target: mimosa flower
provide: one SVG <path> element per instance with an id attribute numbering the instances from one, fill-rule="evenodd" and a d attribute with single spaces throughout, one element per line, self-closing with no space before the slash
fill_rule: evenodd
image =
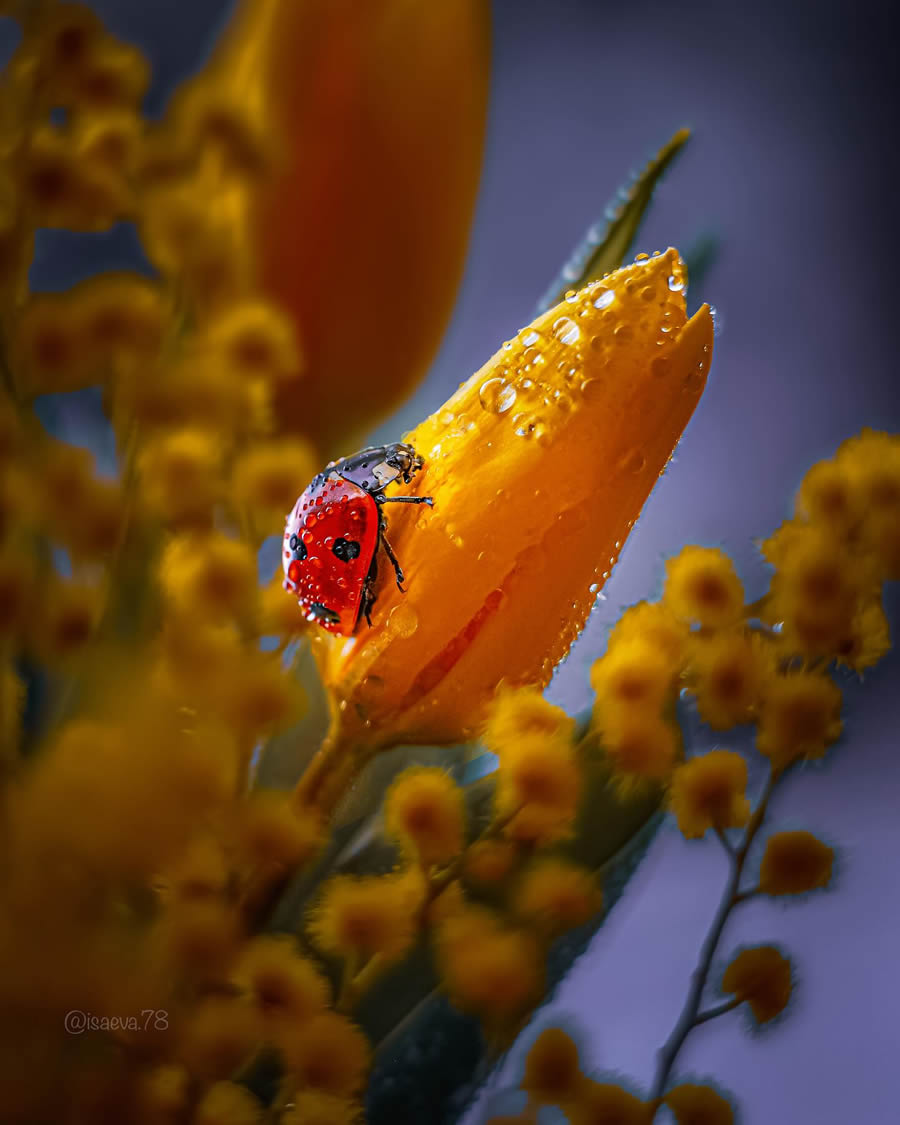
<path id="1" fill-rule="evenodd" d="M 594 875 L 588 869 L 561 858 L 548 857 L 539 860 L 523 873 L 513 893 L 512 906 L 515 913 L 524 921 L 532 923 L 540 931 L 554 937 L 585 922 L 602 908 L 602 895 Z"/>
<path id="2" fill-rule="evenodd" d="M 370 1063 L 371 1051 L 364 1034 L 346 1018 L 333 1012 L 323 1012 L 313 1018 L 297 1023 L 282 1037 L 281 1046 L 285 1067 L 301 1084 L 334 1096 L 348 1098 L 361 1088 Z"/>
<path id="3" fill-rule="evenodd" d="M 365 959 L 378 954 L 390 958 L 399 957 L 411 946 L 417 934 L 417 914 L 422 898 L 422 888 L 404 875 L 367 877 L 337 876 L 326 883 L 320 900 L 310 918 L 309 931 L 313 941 L 322 951 L 340 956 Z"/>
<path id="4" fill-rule="evenodd" d="M 519 853 L 514 844 L 507 840 L 490 838 L 473 843 L 466 850 L 463 863 L 463 874 L 466 881 L 477 886 L 492 886 L 506 878 L 518 861 Z"/>
<path id="5" fill-rule="evenodd" d="M 615 272 L 533 321 L 454 394 L 444 407 L 406 437 L 426 462 L 414 485 L 420 494 L 434 496 L 434 511 L 392 515 L 391 542 L 407 574 L 408 592 L 402 595 L 389 581 L 381 586 L 372 626 L 351 638 L 316 636 L 315 645 L 323 677 L 335 703 L 335 743 L 370 749 L 405 742 L 437 744 L 463 741 L 479 730 L 498 684 L 543 686 L 582 628 L 612 562 L 695 407 L 704 385 L 712 349 L 712 322 L 706 305 L 688 322 L 684 305 L 684 268 L 676 250 Z M 306 782 L 307 793 L 316 791 L 328 752 Z"/>
<path id="6" fill-rule="evenodd" d="M 618 1125 L 650 1125 L 653 1115 L 651 1107 L 635 1095 L 619 1085 L 588 1080 L 579 1087 L 576 1099 L 566 1106 L 567 1116 L 572 1125 L 599 1125 L 606 1122 L 614 1122 Z"/>
<path id="7" fill-rule="evenodd" d="M 688 627 L 674 615 L 668 605 L 663 603 L 642 601 L 627 609 L 618 620 L 610 633 L 607 643 L 607 654 L 611 654 L 622 642 L 641 639 L 653 645 L 662 653 L 673 668 L 680 668 L 685 655 L 690 634 Z"/>
<path id="8" fill-rule="evenodd" d="M 282 1125 L 359 1125 L 363 1120 L 363 1110 L 359 1104 L 346 1099 L 315 1091 L 301 1091 L 292 1100 L 292 1108 L 288 1109 L 281 1119 Z"/>
<path id="9" fill-rule="evenodd" d="M 676 769 L 672 779 L 669 798 L 670 808 L 677 818 L 680 831 L 688 839 L 702 837 L 709 828 L 723 829 L 743 826 L 749 818 L 750 804 L 746 796 L 747 766 L 743 758 L 733 751 L 715 750 L 687 762 Z"/>
<path id="10" fill-rule="evenodd" d="M 424 866 L 448 862 L 461 851 L 463 842 L 464 820 L 463 792 L 449 774 L 438 768 L 421 767 L 409 769 L 400 774 L 388 791 L 385 800 L 385 821 L 388 832 L 411 850 Z"/>
<path id="11" fill-rule="evenodd" d="M 601 709 L 609 705 L 642 706 L 652 711 L 659 711 L 672 685 L 677 668 L 673 668 L 662 651 L 648 640 L 638 638 L 631 640 L 621 640 L 613 649 L 592 665 L 590 676 L 592 685 L 596 693 L 596 705 Z"/>
<path id="12" fill-rule="evenodd" d="M 756 743 L 758 751 L 771 759 L 774 768 L 781 769 L 800 758 L 821 758 L 828 746 L 838 738 L 842 729 L 840 714 L 842 698 L 839 688 L 826 676 L 812 672 L 798 672 L 770 679 L 761 704 Z"/>
<path id="13" fill-rule="evenodd" d="M 177 1048 L 177 1057 L 190 1068 L 193 1075 L 211 1081 L 225 1079 L 233 1073 L 255 1053 L 262 1039 L 262 1031 L 255 1006 L 246 999 L 214 996 L 201 1001 L 187 1022 Z"/>
<path id="14" fill-rule="evenodd" d="M 272 170 L 253 184 L 250 194 L 252 237 L 265 290 L 293 319 L 307 359 L 307 377 L 276 388 L 276 418 L 282 431 L 306 435 L 326 455 L 337 455 L 404 400 L 426 371 L 447 320 L 461 273 L 480 169 L 485 120 L 489 50 L 487 5 L 481 0 L 411 6 L 400 0 L 371 4 L 245 0 L 205 79 L 233 92 L 252 119 L 258 111 L 277 141 Z"/>
<path id="15" fill-rule="evenodd" d="M 533 1100 L 541 1104 L 560 1105 L 572 1098 L 583 1078 L 579 1058 L 578 1048 L 569 1035 L 560 1028 L 548 1028 L 540 1034 L 531 1047 L 526 1057 L 525 1070 L 521 1085 Z"/>
<path id="16" fill-rule="evenodd" d="M 662 783 L 667 780 L 675 765 L 678 749 L 674 724 L 640 707 L 618 707 L 609 708 L 594 716 L 600 731 L 603 749 L 613 772 L 614 781 L 622 794 L 626 795 L 650 783 Z"/>
<path id="17" fill-rule="evenodd" d="M 831 880 L 834 855 L 834 851 L 809 832 L 795 831 L 776 833 L 768 839 L 761 866 L 759 884 L 762 892 L 771 895 L 801 894 L 828 885 Z"/>
<path id="18" fill-rule="evenodd" d="M 245 1087 L 232 1082 L 223 1081 L 215 1083 L 204 1093 L 191 1118 L 192 1125 L 261 1125 L 264 1114 L 264 1107 Z"/>
<path id="19" fill-rule="evenodd" d="M 328 983 L 312 961 L 300 955 L 291 937 L 263 935 L 253 939 L 245 945 L 234 969 L 234 979 L 246 988 L 258 1009 L 263 1026 L 273 1033 L 287 1021 L 297 1022 L 307 1019 L 325 1009 L 330 999 Z"/>
<path id="20" fill-rule="evenodd" d="M 574 734 L 575 722 L 564 710 L 549 703 L 538 689 L 525 687 L 514 690 L 501 687 L 492 703 L 483 735 L 483 742 L 488 749 L 501 757 L 507 747 L 515 747 L 522 739 L 532 735 L 540 735 L 546 740 L 562 741 L 568 745 Z"/>
<path id="21" fill-rule="evenodd" d="M 735 1115 L 730 1102 L 709 1085 L 681 1083 L 667 1092 L 663 1100 L 672 1112 L 677 1125 L 734 1125 Z"/>
<path id="22" fill-rule="evenodd" d="M 721 632 L 708 637 L 696 637 L 690 648 L 690 680 L 701 718 L 715 730 L 725 730 L 750 720 L 753 716 L 767 678 L 775 674 L 777 662 L 774 646 L 758 633 Z"/>
<path id="23" fill-rule="evenodd" d="M 720 550 L 689 545 L 666 563 L 667 576 L 664 592 L 664 601 L 681 620 L 713 628 L 719 628 L 736 623 L 742 615 L 744 602 L 742 586 L 730 558 Z"/>
<path id="24" fill-rule="evenodd" d="M 722 991 L 727 994 L 733 994 L 739 1001 L 748 1003 L 755 1018 L 760 1023 L 765 1023 L 773 1019 L 786 1007 L 791 995 L 792 987 L 791 962 L 772 946 L 759 946 L 743 950 L 728 966 L 722 979 Z"/>

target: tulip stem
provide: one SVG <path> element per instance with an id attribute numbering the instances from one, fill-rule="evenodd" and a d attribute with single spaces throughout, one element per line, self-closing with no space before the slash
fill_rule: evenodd
<path id="1" fill-rule="evenodd" d="M 763 821 L 775 785 L 784 772 L 770 769 L 763 791 L 747 826 L 741 844 L 736 849 L 724 839 L 724 833 L 717 831 L 719 838 L 725 842 L 730 866 L 729 876 L 710 928 L 704 941 L 683 1009 L 669 1037 L 659 1053 L 659 1062 L 649 1101 L 658 1108 L 662 1103 L 662 1096 L 677 1055 L 691 1031 L 697 1026 L 739 1005 L 736 998 L 703 1013 L 699 1013 L 700 1003 L 714 957 L 726 923 L 733 907 L 750 896 L 738 891 L 741 875 L 753 840 Z"/>

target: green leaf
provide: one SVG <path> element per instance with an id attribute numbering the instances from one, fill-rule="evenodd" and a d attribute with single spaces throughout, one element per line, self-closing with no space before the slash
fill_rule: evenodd
<path id="1" fill-rule="evenodd" d="M 606 208 L 605 227 L 598 223 L 593 226 L 538 305 L 537 314 L 542 313 L 562 301 L 567 290 L 581 288 L 622 265 L 659 181 L 688 140 L 690 132 L 685 128 L 678 131 L 627 187 L 620 190 L 616 199 Z"/>

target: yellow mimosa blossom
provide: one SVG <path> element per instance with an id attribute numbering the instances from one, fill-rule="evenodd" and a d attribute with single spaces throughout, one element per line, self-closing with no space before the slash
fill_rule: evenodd
<path id="1" fill-rule="evenodd" d="M 319 901 L 311 914 L 308 930 L 313 941 L 322 951 L 345 957 L 367 958 L 379 954 L 387 958 L 399 957 L 411 946 L 417 935 L 417 916 L 422 900 L 422 886 L 402 875 L 368 877 L 337 876 L 326 883 Z"/>
<path id="2" fill-rule="evenodd" d="M 225 856 L 221 845 L 206 832 L 192 839 L 174 864 L 161 873 L 157 888 L 161 889 L 164 897 L 193 902 L 216 899 L 224 895 L 228 875 Z"/>
<path id="3" fill-rule="evenodd" d="M 588 869 L 564 859 L 553 857 L 540 858 L 523 872 L 512 893 L 511 905 L 515 914 L 525 922 L 530 922 L 541 932 L 553 937 L 585 922 L 600 910 L 602 903 L 602 894 L 593 873 Z"/>
<path id="4" fill-rule="evenodd" d="M 200 1001 L 186 1022 L 176 1049 L 178 1059 L 186 1065 L 195 1076 L 210 1081 L 226 1079 L 255 1054 L 262 1042 L 262 1030 L 256 1008 L 248 999 L 217 996 L 211 996 Z"/>
<path id="5" fill-rule="evenodd" d="M 767 685 L 760 708 L 756 744 L 759 751 L 771 759 L 774 768 L 781 769 L 799 758 L 818 758 L 823 756 L 828 746 L 839 737 L 843 725 L 840 716 L 842 697 L 838 686 L 825 675 L 809 672 L 795 672 L 772 678 Z"/>
<path id="6" fill-rule="evenodd" d="M 683 297 L 684 267 L 675 250 L 639 261 L 582 290 L 523 329 L 432 416 L 406 437 L 426 462 L 413 487 L 422 495 L 434 496 L 434 511 L 392 515 L 391 540 L 408 578 L 406 595 L 384 582 L 373 625 L 351 638 L 317 636 L 315 645 L 324 680 L 336 705 L 333 742 L 305 783 L 308 792 L 319 786 L 339 743 L 365 749 L 402 742 L 451 743 L 471 737 L 484 720 L 498 683 L 544 685 L 582 628 L 605 575 L 701 395 L 712 351 L 712 322 L 705 305 L 687 322 Z M 489 489 L 473 494 L 468 482 L 475 467 Z M 736 577 L 723 587 L 731 598 Z M 464 563 L 467 581 L 457 580 Z"/>
<path id="7" fill-rule="evenodd" d="M 285 1022 L 301 1022 L 324 1010 L 330 999 L 328 983 L 312 961 L 300 955 L 296 945 L 290 937 L 264 935 L 254 938 L 245 945 L 235 965 L 233 975 L 235 980 L 246 989 L 258 1009 L 262 1024 L 271 1038 Z"/>
<path id="8" fill-rule="evenodd" d="M 466 849 L 463 862 L 463 875 L 467 882 L 480 886 L 491 886 L 499 883 L 508 876 L 519 860 L 519 851 L 510 841 L 498 838 L 488 838 L 474 843 Z"/>
<path id="9" fill-rule="evenodd" d="M 844 537 L 857 525 L 863 514 L 862 495 L 858 483 L 847 462 L 847 457 L 819 461 L 810 468 L 804 477 L 797 495 L 796 508 L 798 516 L 807 519 L 817 526 Z"/>
<path id="10" fill-rule="evenodd" d="M 292 1100 L 292 1107 L 281 1117 L 281 1125 L 360 1125 L 363 1119 L 363 1110 L 359 1104 L 346 1099 L 315 1091 L 301 1091 Z"/>
<path id="11" fill-rule="evenodd" d="M 163 589 L 179 612 L 189 617 L 202 617 L 221 621 L 222 617 L 247 618 L 254 604 L 257 592 L 256 560 L 247 546 L 213 531 L 208 534 L 181 534 L 171 539 L 164 552 L 160 566 L 160 579 Z"/>
<path id="12" fill-rule="evenodd" d="M 506 748 L 501 762 L 496 797 L 498 809 L 505 814 L 524 806 L 536 806 L 553 810 L 563 817 L 574 817 L 582 787 L 581 771 L 571 745 L 549 742 L 539 736 L 532 736 Z"/>
<path id="13" fill-rule="evenodd" d="M 603 707 L 619 705 L 645 707 L 650 711 L 659 711 L 671 688 L 678 668 L 673 668 L 663 652 L 648 640 L 637 638 L 618 642 L 613 649 L 593 664 L 590 673 L 591 684 L 596 693 L 596 706 L 602 711 Z"/>
<path id="14" fill-rule="evenodd" d="M 236 811 L 233 828 L 235 845 L 240 860 L 248 866 L 265 870 L 288 870 L 312 857 L 325 842 L 325 831 L 321 818 L 315 810 L 307 808 L 300 810 L 290 804 L 287 794 L 257 789 L 244 800 Z"/>
<path id="15" fill-rule="evenodd" d="M 385 798 L 385 822 L 388 833 L 410 849 L 423 865 L 447 863 L 462 850 L 465 813 L 462 790 L 446 772 L 437 768 L 415 767 L 402 772 L 389 788 Z"/>
<path id="16" fill-rule="evenodd" d="M 667 575 L 664 590 L 664 601 L 681 620 L 713 628 L 719 628 L 733 625 L 742 617 L 744 604 L 743 589 L 730 558 L 718 549 L 688 546 L 666 564 Z"/>
<path id="17" fill-rule="evenodd" d="M 754 717 L 759 699 L 767 679 L 775 674 L 777 663 L 775 646 L 758 633 L 736 632 L 718 632 L 709 637 L 699 636 L 693 639 L 689 651 L 689 681 L 702 719 L 715 730 L 725 730 L 748 721 Z"/>
<path id="18" fill-rule="evenodd" d="M 18 316 L 13 343 L 15 368 L 23 391 L 32 396 L 80 389 L 95 381 L 95 372 L 91 364 L 92 357 L 75 307 L 66 294 L 46 293 L 31 296 Z"/>
<path id="19" fill-rule="evenodd" d="M 292 638 L 308 631 L 310 625 L 306 620 L 306 613 L 295 598 L 286 598 L 283 584 L 285 576 L 280 565 L 273 578 L 261 588 L 259 600 L 259 631 L 262 636 L 275 636 L 285 639 Z"/>
<path id="20" fill-rule="evenodd" d="M 603 750 L 613 772 L 613 778 L 624 796 L 648 783 L 662 783 L 668 778 L 675 766 L 678 750 L 675 728 L 673 723 L 646 711 L 641 707 L 614 706 L 595 714 L 595 723 L 599 728 Z"/>
<path id="21" fill-rule="evenodd" d="M 650 1125 L 653 1115 L 651 1107 L 636 1096 L 618 1085 L 587 1080 L 578 1087 L 576 1098 L 566 1106 L 566 1114 L 571 1125 L 601 1125 L 605 1122 L 614 1122 L 618 1125 Z"/>
<path id="22" fill-rule="evenodd" d="M 317 467 L 311 447 L 303 441 L 289 440 L 268 443 L 250 448 L 237 459 L 232 469 L 232 486 L 235 499 L 248 513 L 254 527 L 262 534 L 280 533 L 284 530 L 285 513 L 291 509 L 297 497 L 298 481 L 309 481 L 315 474 Z"/>
<path id="23" fill-rule="evenodd" d="M 141 1074 L 136 1081 L 135 1098 L 135 1106 L 141 1122 L 147 1119 L 152 1125 L 170 1120 L 187 1107 L 190 1076 L 184 1067 L 176 1064 L 163 1064 Z"/>
<path id="24" fill-rule="evenodd" d="M 771 895 L 799 894 L 828 885 L 831 879 L 834 856 L 833 850 L 807 831 L 787 831 L 774 834 L 768 838 L 760 870 L 759 886 L 763 893 Z"/>
<path id="25" fill-rule="evenodd" d="M 788 1004 L 792 989 L 791 962 L 772 946 L 758 946 L 742 951 L 728 966 L 722 979 L 722 991 L 735 996 L 739 1001 L 748 1003 L 758 1023 L 765 1023 L 776 1017 Z"/>
<path id="26" fill-rule="evenodd" d="M 219 713 L 235 734 L 252 739 L 282 729 L 302 713 L 304 697 L 302 690 L 293 680 L 284 674 L 277 654 L 252 652 L 238 662 L 221 685 L 222 692 Z"/>
<path id="27" fill-rule="evenodd" d="M 836 662 L 845 665 L 854 671 L 860 673 L 879 662 L 891 648 L 891 642 L 889 622 L 879 600 L 871 599 L 858 606 L 850 625 L 849 630 L 837 647 Z"/>
<path id="28" fill-rule="evenodd" d="M 858 436 L 843 443 L 838 456 L 845 461 L 859 490 L 863 507 L 867 517 L 870 513 L 877 514 L 890 513 L 900 518 L 900 437 L 866 428 Z"/>
<path id="29" fill-rule="evenodd" d="M 142 494 L 148 506 L 164 519 L 174 525 L 203 527 L 211 524 L 213 507 L 222 493 L 221 470 L 223 451 L 220 444 L 212 434 L 203 431 L 181 430 L 152 439 L 141 451 L 137 462 L 142 484 Z"/>
<path id="30" fill-rule="evenodd" d="M 360 1089 L 370 1065 L 371 1050 L 363 1033 L 349 1020 L 335 1012 L 324 1012 L 310 1019 L 294 1024 L 283 1037 L 280 1044 L 285 1067 L 302 1085 L 336 1097 L 349 1098 Z"/>
<path id="31" fill-rule="evenodd" d="M 439 974 L 452 1002 L 463 1010 L 479 1015 L 486 1023 L 500 1026 L 523 1015 L 537 1000 L 541 992 L 544 976 L 544 959 L 540 943 L 529 931 L 505 928 L 488 912 L 469 908 L 467 912 L 451 916 L 440 925 L 434 935 Z"/>
<path id="32" fill-rule="evenodd" d="M 714 1089 L 707 1085 L 682 1083 L 667 1091 L 663 1100 L 671 1111 L 677 1125 L 734 1125 L 735 1117 L 731 1103 Z"/>
<path id="33" fill-rule="evenodd" d="M 264 288 L 293 318 L 307 358 L 308 379 L 278 387 L 276 418 L 283 432 L 304 434 L 328 456 L 340 453 L 339 442 L 358 447 L 360 435 L 407 397 L 429 364 L 447 320 L 461 272 L 480 168 L 485 119 L 489 49 L 488 6 L 481 0 L 410 7 L 398 0 L 362 7 L 347 0 L 317 0 L 299 5 L 290 0 L 245 0 L 207 78 L 255 112 L 257 105 L 279 148 L 269 174 L 258 178 L 249 195 L 252 234 Z"/>
<path id="34" fill-rule="evenodd" d="M 643 639 L 657 648 L 673 668 L 679 668 L 685 654 L 690 633 L 686 625 L 676 617 L 666 603 L 642 601 L 627 609 L 618 620 L 610 633 L 607 644 L 607 654 L 612 653 L 620 643 L 628 640 Z"/>
<path id="35" fill-rule="evenodd" d="M 540 735 L 546 740 L 558 741 L 568 745 L 574 734 L 575 722 L 564 710 L 549 703 L 538 689 L 526 687 L 515 689 L 506 688 L 501 686 L 490 706 L 488 717 L 482 738 L 486 748 L 501 756 L 507 747 L 515 747 L 520 740 L 532 735 Z"/>
<path id="36" fill-rule="evenodd" d="M 262 1125 L 265 1112 L 263 1105 L 253 1096 L 247 1088 L 232 1082 L 224 1081 L 215 1083 L 204 1093 L 191 1118 L 191 1125 Z"/>
<path id="37" fill-rule="evenodd" d="M 702 837 L 709 828 L 727 829 L 746 825 L 750 812 L 750 803 L 746 796 L 747 766 L 743 758 L 734 751 L 715 750 L 690 760 L 677 768 L 673 775 L 669 795 L 669 806 L 677 818 L 679 827 L 684 836 L 689 839 Z"/>
<path id="38" fill-rule="evenodd" d="M 269 305 L 257 302 L 228 306 L 209 322 L 204 343 L 211 351 L 214 361 L 230 374 L 242 379 L 262 379 L 274 383 L 295 378 L 303 372 L 303 362 L 291 323 L 285 316 Z"/>
<path id="39" fill-rule="evenodd" d="M 185 973 L 201 981 L 217 981 L 224 975 L 233 956 L 237 937 L 236 919 L 222 902 L 204 901 L 173 903 L 158 922 L 156 935 L 166 968 L 178 977 Z"/>
<path id="40" fill-rule="evenodd" d="M 525 1071 L 521 1084 L 532 1100 L 541 1104 L 560 1105 L 572 1100 L 584 1078 L 580 1067 L 578 1047 L 563 1029 L 550 1027 L 544 1030 L 533 1043 L 526 1057 Z"/>

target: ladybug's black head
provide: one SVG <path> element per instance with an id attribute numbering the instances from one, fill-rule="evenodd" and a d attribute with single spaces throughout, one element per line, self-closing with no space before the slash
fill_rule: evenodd
<path id="1" fill-rule="evenodd" d="M 390 466 L 396 469 L 405 482 L 409 483 L 413 475 L 423 467 L 423 460 L 411 445 L 404 443 L 396 443 L 385 448 L 386 452 L 385 462 Z"/>

